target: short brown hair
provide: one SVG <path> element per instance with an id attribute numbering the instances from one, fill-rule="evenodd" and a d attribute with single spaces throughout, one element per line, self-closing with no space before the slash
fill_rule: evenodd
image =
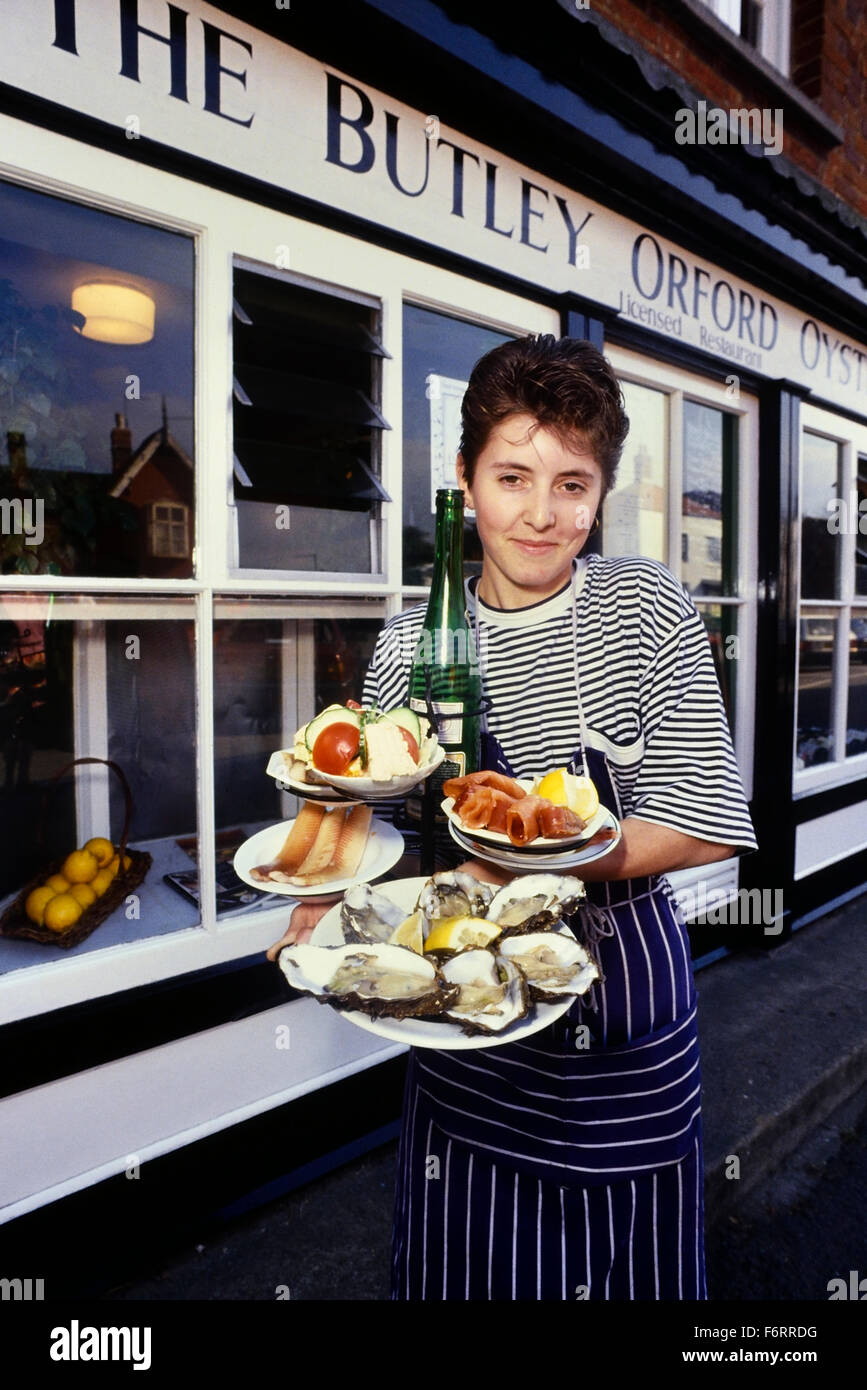
<path id="1" fill-rule="evenodd" d="M 477 458 L 487 443 L 492 430 L 511 414 L 531 414 L 540 425 L 550 428 L 566 444 L 589 451 L 603 472 L 603 497 L 614 484 L 617 467 L 629 428 L 621 387 L 608 360 L 589 341 L 535 334 L 504 343 L 488 352 L 474 365 L 463 401 L 461 451 L 467 483 L 471 486 Z"/>

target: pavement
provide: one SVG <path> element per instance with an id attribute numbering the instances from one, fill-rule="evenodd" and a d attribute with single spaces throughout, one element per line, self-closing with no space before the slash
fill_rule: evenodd
<path id="1" fill-rule="evenodd" d="M 792 1204 L 806 1179 L 856 1161 L 863 1182 L 865 1140 L 847 1144 L 867 1115 L 867 956 L 867 894 L 808 925 L 771 951 L 748 948 L 714 963 L 697 974 L 702 1051 L 709 1278 L 712 1297 L 763 1297 L 754 1274 L 726 1253 L 728 1234 L 756 1212 L 759 1195 L 770 1192 L 781 1205 Z M 108 1299 L 309 1300 L 388 1299 L 391 1213 L 397 1144 L 391 1142 L 281 1198 L 222 1225 L 203 1227 L 200 1239 L 168 1252 L 139 1279 L 104 1292 Z M 773 1205 L 768 1216 L 768 1241 L 775 1241 Z M 719 1290 L 722 1266 L 727 1259 L 725 1293 Z M 786 1297 L 785 1272 L 774 1296 Z M 837 1210 L 820 1219 L 841 1224 Z"/>

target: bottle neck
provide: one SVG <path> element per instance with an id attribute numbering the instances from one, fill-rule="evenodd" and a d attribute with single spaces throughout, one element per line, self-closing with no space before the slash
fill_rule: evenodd
<path id="1" fill-rule="evenodd" d="M 460 502 L 448 501 L 444 503 L 438 499 L 435 558 L 431 589 L 427 613 L 427 620 L 436 617 L 438 626 L 444 618 L 450 627 L 461 628 L 466 625 L 463 574 L 463 509 Z"/>

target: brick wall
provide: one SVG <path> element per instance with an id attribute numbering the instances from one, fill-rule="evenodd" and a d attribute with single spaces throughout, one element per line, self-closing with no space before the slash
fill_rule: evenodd
<path id="1" fill-rule="evenodd" d="M 828 151 L 807 128 L 794 105 L 783 103 L 784 154 L 867 219 L 867 6 L 863 0 L 792 0 L 792 81 L 846 132 L 843 144 Z M 736 53 L 727 51 L 712 32 L 706 40 L 687 29 L 658 0 L 590 0 L 595 11 L 638 42 L 648 51 L 678 72 L 712 104 L 724 108 L 781 105 L 762 91 L 760 81 Z"/>

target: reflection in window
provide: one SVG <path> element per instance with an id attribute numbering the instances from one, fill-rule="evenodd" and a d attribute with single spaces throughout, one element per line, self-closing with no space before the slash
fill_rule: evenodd
<path id="1" fill-rule="evenodd" d="M 734 605 L 702 604 L 699 610 L 707 630 L 717 675 L 730 728 L 734 735 L 735 730 L 736 712 L 735 702 L 737 661 L 739 657 L 738 610 Z"/>
<path id="2" fill-rule="evenodd" d="M 833 670 L 835 645 L 839 623 L 831 613 L 800 618 L 797 712 L 796 766 L 799 770 L 834 760 L 833 709 Z"/>
<path id="3" fill-rule="evenodd" d="M 200 920 L 196 903 L 177 894 L 164 880 L 164 874 L 193 868 L 197 834 L 197 745 L 195 681 L 194 600 L 146 596 L 121 600 L 93 596 L 8 594 L 0 597 L 0 746 L 4 763 L 0 781 L 0 832 L 5 851 L 0 857 L 0 913 L 25 885 L 95 836 L 119 843 L 128 807 L 119 779 L 104 763 L 81 763 L 54 786 L 54 777 L 76 758 L 110 759 L 122 769 L 132 794 L 128 846 L 149 853 L 153 861 L 129 911 L 121 904 L 84 940 L 69 949 L 78 955 L 195 926 Z M 47 946 L 14 937 L 0 940 L 0 972 L 45 963 Z"/>
<path id="4" fill-rule="evenodd" d="M 849 653 L 850 657 L 846 737 L 846 757 L 867 753 L 867 609 L 853 611 L 849 641 Z"/>
<path id="5" fill-rule="evenodd" d="M 630 425 L 629 433 L 618 470 L 616 485 L 607 496 L 603 508 L 602 549 L 606 556 L 639 555 L 666 563 L 666 484 L 668 453 L 668 399 L 664 392 L 626 381 L 621 381 Z"/>
<path id="6" fill-rule="evenodd" d="M 187 237 L 0 181 L 0 496 L 40 506 L 44 526 L 38 540 L 13 532 L 0 535 L 0 573 L 180 577 L 192 574 L 190 552 L 167 563 L 148 548 L 148 508 L 155 496 L 191 508 L 193 504 L 193 242 Z"/>
<path id="7" fill-rule="evenodd" d="M 495 347 L 510 340 L 508 336 L 485 327 L 406 303 L 403 312 L 403 581 L 405 585 L 429 585 L 433 568 L 435 525 L 435 489 L 458 486 L 454 470 L 460 439 L 460 404 L 471 371 L 477 360 Z M 470 518 L 465 538 L 466 574 L 480 571 L 481 548 Z"/>
<path id="8" fill-rule="evenodd" d="M 736 416 L 686 399 L 683 406 L 683 456 L 682 534 L 691 540 L 682 570 L 683 583 L 694 597 L 736 593 Z"/>
<path id="9" fill-rule="evenodd" d="M 860 596 L 867 595 L 867 457 L 860 455 L 857 462 L 857 527 L 855 541 L 856 554 L 855 593 Z"/>
<path id="10" fill-rule="evenodd" d="M 149 533 L 150 553 L 156 557 L 167 558 L 182 558 L 190 554 L 187 533 L 187 508 L 163 503 L 153 503 L 150 509 L 149 520 Z"/>
<path id="11" fill-rule="evenodd" d="M 297 798 L 280 792 L 275 781 L 264 773 L 272 752 L 292 746 L 297 729 L 328 705 L 360 698 L 364 677 L 382 621 L 376 618 L 287 619 L 285 603 L 246 596 L 237 600 L 225 598 L 215 602 L 214 645 L 214 702 L 216 829 L 218 842 L 227 852 L 260 828 L 297 815 Z"/>
<path id="12" fill-rule="evenodd" d="M 838 578 L 840 538 L 829 525 L 836 499 L 840 497 L 840 447 L 837 442 L 804 431 L 802 448 L 803 458 L 801 488 L 801 597 L 806 598 L 838 598 Z"/>

